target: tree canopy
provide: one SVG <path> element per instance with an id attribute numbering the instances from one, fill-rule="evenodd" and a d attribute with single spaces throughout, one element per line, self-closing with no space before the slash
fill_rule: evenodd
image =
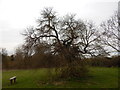
<path id="1" fill-rule="evenodd" d="M 35 47 L 36 47 L 43 43 L 48 45 L 49 47 L 49 52 L 55 55 L 61 55 L 65 57 L 66 58 L 71 61 L 71 59 L 76 58 L 80 58 L 84 57 L 84 54 L 89 54 L 92 56 L 93 56 L 104 53 L 105 55 L 105 51 L 103 47 L 99 44 L 100 36 L 96 28 L 92 22 L 85 21 L 87 22 L 80 20 L 82 19 L 76 19 L 74 14 L 68 14 L 62 17 L 58 17 L 55 11 L 51 8 L 46 8 L 41 11 L 41 15 L 37 21 L 38 25 L 37 27 L 31 27 L 26 29 L 23 35 L 27 38 L 24 39 L 26 40 L 25 45 L 26 49 L 28 49 L 28 51 L 27 52 L 31 54 L 34 52 L 35 52 Z"/>

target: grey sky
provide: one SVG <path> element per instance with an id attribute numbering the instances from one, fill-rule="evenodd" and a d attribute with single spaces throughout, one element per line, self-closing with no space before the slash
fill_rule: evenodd
<path id="1" fill-rule="evenodd" d="M 39 16 L 40 15 L 40 11 L 45 7 L 53 7 L 54 10 L 57 11 L 58 15 L 61 16 L 62 16 L 68 13 L 74 13 L 78 16 L 75 16 L 85 20 L 89 20 L 87 19 L 94 21 L 97 25 L 101 23 L 103 21 L 107 19 L 112 15 L 114 14 L 118 7 L 118 1 L 120 0 L 0 0 L 0 47 L 3 47 L 7 49 L 9 51 L 7 52 L 13 53 L 13 52 L 16 47 L 24 42 L 24 40 L 21 34 L 27 27 L 31 25 L 35 25 L 36 20 Z"/>

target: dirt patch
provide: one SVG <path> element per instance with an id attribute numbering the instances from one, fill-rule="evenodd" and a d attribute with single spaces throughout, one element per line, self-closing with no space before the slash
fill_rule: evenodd
<path id="1" fill-rule="evenodd" d="M 41 85 L 47 85 L 51 84 L 56 86 L 63 85 L 67 82 L 63 81 L 47 81 L 49 82 L 45 81 L 39 81 L 38 84 Z"/>
<path id="2" fill-rule="evenodd" d="M 55 81 L 51 84 L 57 85 L 55 86 L 62 85 L 63 85 L 67 82 L 63 81 Z"/>

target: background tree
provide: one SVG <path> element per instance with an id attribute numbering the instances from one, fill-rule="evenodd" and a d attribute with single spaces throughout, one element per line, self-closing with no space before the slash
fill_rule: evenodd
<path id="1" fill-rule="evenodd" d="M 6 68 L 7 69 L 9 65 L 8 61 L 9 59 L 8 54 L 6 48 L 2 48 L 1 52 L 2 56 L 2 68 L 5 69 Z"/>
<path id="2" fill-rule="evenodd" d="M 101 24 L 101 27 L 103 31 L 101 37 L 103 45 L 104 44 L 107 46 L 111 47 L 113 49 L 118 52 L 120 52 L 119 45 L 120 38 L 119 33 L 120 35 L 120 30 L 118 24 L 118 12 L 114 12 L 116 13 L 109 19 Z"/>
<path id="3" fill-rule="evenodd" d="M 6 48 L 2 48 L 2 52 L 1 52 L 3 56 L 7 56 L 8 54 Z"/>

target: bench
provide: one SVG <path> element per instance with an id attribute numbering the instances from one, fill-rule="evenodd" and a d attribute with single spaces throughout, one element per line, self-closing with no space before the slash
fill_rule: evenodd
<path id="1" fill-rule="evenodd" d="M 16 76 L 12 77 L 10 79 L 10 84 L 16 83 Z M 14 82 L 13 83 L 13 81 L 14 81 Z"/>

